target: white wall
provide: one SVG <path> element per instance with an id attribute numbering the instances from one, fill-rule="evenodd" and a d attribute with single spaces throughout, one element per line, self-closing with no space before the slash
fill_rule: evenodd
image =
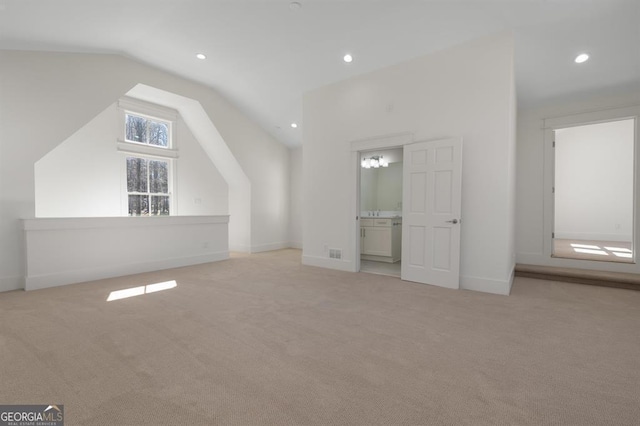
<path id="1" fill-rule="evenodd" d="M 114 103 L 41 159 L 35 164 L 36 217 L 97 217 L 126 216 L 126 182 L 123 178 L 125 158 L 130 154 L 118 152 L 116 143 L 119 137 L 118 108 Z M 176 140 L 179 156 L 174 162 L 173 172 L 175 181 L 174 193 L 176 198 L 174 215 L 228 215 L 228 186 L 182 119 L 176 121 Z"/>
<path id="2" fill-rule="evenodd" d="M 290 246 L 301 249 L 303 244 L 303 231 L 302 227 L 303 219 L 303 203 L 304 199 L 302 182 L 303 178 L 302 166 L 303 158 L 303 148 L 299 147 L 290 150 L 290 186 L 291 190 L 290 203 Z"/>
<path id="3" fill-rule="evenodd" d="M 71 218 L 30 219 L 23 221 L 26 243 L 27 264 L 25 290 L 31 290 L 118 276 L 216 261 L 228 258 L 228 216 L 161 216 L 153 217 Z"/>
<path id="4" fill-rule="evenodd" d="M 545 239 L 550 239 L 552 235 L 545 235 L 545 206 L 544 201 L 546 194 L 544 186 L 545 176 L 544 148 L 545 140 L 544 120 L 592 112 L 597 113 L 611 111 L 621 107 L 627 107 L 631 105 L 640 105 L 640 90 L 621 94 L 583 94 L 580 99 L 519 110 L 517 134 L 518 145 L 517 154 L 517 179 L 516 240 L 517 262 L 523 264 L 577 268 L 634 273 L 640 273 L 640 266 L 631 264 L 615 264 L 611 262 L 595 262 L 553 258 L 545 254 Z M 638 222 L 640 212 L 636 211 L 635 221 Z M 636 242 L 638 237 L 636 228 Z"/>
<path id="5" fill-rule="evenodd" d="M 556 238 L 609 241 L 632 241 L 633 207 L 634 120 L 625 120 L 559 129 L 555 131 L 555 209 L 554 230 Z"/>
<path id="6" fill-rule="evenodd" d="M 222 137 L 233 155 L 249 178 L 251 188 L 250 217 L 244 249 L 248 251 L 256 248 L 277 247 L 288 241 L 289 171 L 289 153 L 287 148 L 279 143 L 212 89 L 118 55 L 80 54 L 10 51 L 0 51 L 0 126 L 2 133 L 0 144 L 0 290 L 9 290 L 22 287 L 25 268 L 24 259 L 24 239 L 19 220 L 35 216 L 35 187 L 34 164 L 98 115 L 118 99 L 140 83 L 197 101 Z M 233 227 L 234 216 L 232 212 L 229 227 Z"/>
<path id="7" fill-rule="evenodd" d="M 464 141 L 463 153 L 461 287 L 505 294 L 509 292 L 513 267 L 513 238 L 511 192 L 512 170 L 508 157 L 514 152 L 513 121 L 515 114 L 513 79 L 513 41 L 511 36 L 501 35 L 480 40 L 360 76 L 307 93 L 304 98 L 304 175 L 305 194 L 314 194 L 305 202 L 303 263 L 355 271 L 355 239 L 358 234 L 350 195 L 353 190 L 350 182 L 357 164 L 351 160 L 350 142 L 406 132 L 412 133 L 415 141 L 429 139 L 461 136 Z M 344 260 L 338 261 L 329 259 L 324 246 L 343 248 Z M 331 164 L 331 173 L 326 172 L 326 164 Z"/>
<path id="8" fill-rule="evenodd" d="M 116 149 L 117 133 L 117 109 L 113 104 L 35 163 L 35 217 L 96 217 L 121 216 L 122 195 L 121 190 L 122 182 L 120 156 Z"/>

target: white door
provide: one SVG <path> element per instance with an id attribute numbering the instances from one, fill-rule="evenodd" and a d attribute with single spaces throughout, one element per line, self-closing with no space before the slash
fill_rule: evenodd
<path id="1" fill-rule="evenodd" d="M 460 235 L 461 219 L 461 180 L 462 142 L 461 138 L 454 138 L 409 144 L 404 146 L 403 181 L 403 221 L 401 278 L 405 280 L 451 288 L 459 288 Z"/>

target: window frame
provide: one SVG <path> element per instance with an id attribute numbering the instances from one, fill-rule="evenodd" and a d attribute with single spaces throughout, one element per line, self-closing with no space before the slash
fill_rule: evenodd
<path id="1" fill-rule="evenodd" d="M 177 161 L 179 157 L 176 133 L 177 121 L 179 116 L 177 111 L 147 102 L 129 97 L 123 97 L 118 102 L 118 137 L 116 143 L 116 149 L 122 156 L 120 176 L 122 177 L 121 192 L 121 211 L 123 216 L 129 216 L 129 193 L 127 183 L 127 158 L 139 158 L 149 161 L 160 160 L 168 163 L 168 178 L 169 216 L 177 216 L 177 197 L 175 193 L 177 170 Z M 140 116 L 151 120 L 164 122 L 168 124 L 169 128 L 167 148 L 142 142 L 130 141 L 126 139 L 126 114 Z M 149 198 L 154 194 L 148 192 Z M 150 215 L 140 217 L 156 217 Z M 147 188 L 150 189 L 150 181 Z M 130 194 L 138 193 L 134 191 Z"/>
<path id="2" fill-rule="evenodd" d="M 173 191 L 173 171 L 172 169 L 173 163 L 172 159 L 156 157 L 149 157 L 137 155 L 126 155 L 124 163 L 124 172 L 126 177 L 128 170 L 127 160 L 131 158 L 140 159 L 147 161 L 147 192 L 131 191 L 128 190 L 128 183 L 125 177 L 126 203 L 126 210 L 127 216 L 138 217 L 169 216 L 175 215 L 174 210 L 174 205 L 173 200 L 174 196 Z M 149 197 L 148 205 L 151 206 L 151 196 L 165 196 L 169 197 L 169 215 L 154 215 L 150 214 L 137 216 L 129 214 L 129 195 L 141 195 Z M 167 193 L 155 193 L 151 192 L 150 168 L 148 162 L 150 161 L 161 161 L 167 163 Z"/>

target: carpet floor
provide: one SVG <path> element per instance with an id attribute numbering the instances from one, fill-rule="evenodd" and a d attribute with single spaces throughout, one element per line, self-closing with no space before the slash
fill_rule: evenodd
<path id="1" fill-rule="evenodd" d="M 640 292 L 521 278 L 516 279 L 510 297 L 447 289 L 401 281 L 394 277 L 361 273 L 350 273 L 303 266 L 299 250 L 284 250 L 231 258 L 226 261 L 29 292 L 0 293 L 0 404 L 64 404 L 66 425 L 583 425 L 636 425 L 640 423 Z M 132 296 L 108 301 L 118 291 L 132 288 Z M 175 286 L 145 287 L 153 284 L 175 280 Z"/>
<path id="2" fill-rule="evenodd" d="M 632 244 L 631 242 L 597 241 L 595 240 L 579 240 L 559 239 L 557 238 L 553 240 L 553 257 L 573 259 L 625 263 L 634 263 Z"/>

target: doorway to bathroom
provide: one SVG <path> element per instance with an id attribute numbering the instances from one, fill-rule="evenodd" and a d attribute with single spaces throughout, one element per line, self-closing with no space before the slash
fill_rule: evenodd
<path id="1" fill-rule="evenodd" d="M 402 239 L 403 157 L 403 148 L 392 149 L 382 149 L 360 152 L 360 185 L 359 189 L 360 201 L 360 271 L 371 273 L 401 277 Z"/>

